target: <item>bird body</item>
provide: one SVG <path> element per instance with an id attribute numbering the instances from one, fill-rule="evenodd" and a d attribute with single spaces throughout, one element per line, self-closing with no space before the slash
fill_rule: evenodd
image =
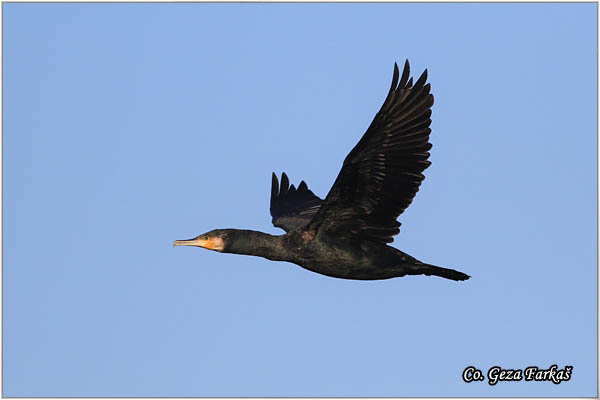
<path id="1" fill-rule="evenodd" d="M 219 252 L 262 257 L 274 261 L 283 261 L 296 264 L 310 271 L 335 278 L 362 280 L 375 280 L 386 279 L 408 275 L 435 275 L 455 280 L 469 279 L 467 275 L 456 271 L 423 263 L 411 256 L 393 247 L 366 241 L 356 242 L 341 240 L 328 236 L 315 238 L 315 233 L 306 228 L 300 228 L 283 235 L 272 235 L 253 230 L 223 229 L 215 230 L 199 236 L 212 239 L 219 238 L 226 244 Z M 186 241 L 177 241 L 184 245 L 194 245 Z"/>
<path id="2" fill-rule="evenodd" d="M 274 225 L 288 232 L 278 236 L 250 230 L 223 229 L 210 231 L 193 239 L 176 241 L 174 245 L 197 246 L 225 253 L 259 256 L 270 260 L 291 262 L 313 272 L 337 278 L 364 280 L 374 280 L 413 275 L 433 275 L 455 280 L 467 280 L 469 276 L 461 272 L 424 263 L 388 244 L 399 231 L 400 224 L 396 219 L 412 201 L 424 177 L 422 173 L 430 164 L 428 160 L 431 145 L 429 141 L 431 108 L 433 100 L 425 71 L 414 85 L 409 77 L 409 65 L 407 60 L 401 78 L 396 64 L 391 87 L 382 107 L 361 139 L 344 160 L 341 171 L 325 199 L 317 197 L 303 180 L 297 187 L 290 185 L 287 175 L 283 172 L 280 184 L 276 175 L 272 175 L 270 210 Z"/>

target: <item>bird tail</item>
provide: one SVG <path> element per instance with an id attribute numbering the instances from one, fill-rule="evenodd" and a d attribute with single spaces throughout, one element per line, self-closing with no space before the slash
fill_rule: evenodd
<path id="1" fill-rule="evenodd" d="M 467 274 L 451 269 L 445 268 L 423 263 L 419 263 L 421 264 L 412 265 L 410 269 L 407 273 L 409 275 L 424 275 L 429 276 L 433 275 L 457 281 L 462 281 L 467 280 L 471 277 Z"/>

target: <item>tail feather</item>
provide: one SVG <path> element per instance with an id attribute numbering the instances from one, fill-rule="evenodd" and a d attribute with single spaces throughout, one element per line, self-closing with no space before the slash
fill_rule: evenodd
<path id="1" fill-rule="evenodd" d="M 429 276 L 433 275 L 457 281 L 462 281 L 467 280 L 471 277 L 466 274 L 452 269 L 444 268 L 428 264 L 423 263 L 412 266 L 411 270 L 406 273 L 409 275 L 424 275 Z"/>

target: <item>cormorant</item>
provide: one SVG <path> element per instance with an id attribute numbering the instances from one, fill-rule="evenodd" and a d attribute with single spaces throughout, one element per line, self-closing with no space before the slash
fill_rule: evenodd
<path id="1" fill-rule="evenodd" d="M 259 256 L 270 260 L 291 262 L 311 271 L 332 277 L 362 280 L 374 280 L 413 275 L 433 275 L 458 281 L 469 279 L 468 274 L 424 263 L 397 249 L 387 245 L 399 231 L 400 224 L 396 219 L 410 204 L 424 178 L 423 171 L 431 164 L 428 160 L 432 146 L 429 142 L 431 108 L 434 101 L 427 78 L 427 69 L 414 84 L 409 76 L 410 66 L 406 60 L 401 78 L 395 62 L 392 84 L 385 101 L 364 135 L 347 156 L 335 181 L 324 201 L 315 195 L 302 180 L 298 187 L 290 186 L 288 176 L 283 172 L 280 185 L 273 172 L 270 205 L 273 225 L 287 231 L 284 235 L 276 236 L 252 230 L 223 229 L 213 230 L 189 240 L 176 240 L 174 246 L 196 246 L 220 252 Z"/>

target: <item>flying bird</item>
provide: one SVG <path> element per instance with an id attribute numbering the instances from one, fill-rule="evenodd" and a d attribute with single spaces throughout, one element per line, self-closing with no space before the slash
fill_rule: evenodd
<path id="1" fill-rule="evenodd" d="M 331 277 L 361 280 L 375 280 L 414 275 L 432 275 L 458 281 L 470 279 L 465 273 L 424 263 L 388 244 L 399 231 L 400 224 L 396 219 L 411 203 L 424 178 L 423 172 L 429 165 L 431 109 L 434 101 L 427 78 L 427 69 L 414 84 L 407 59 L 401 76 L 395 63 L 391 87 L 382 106 L 363 136 L 347 156 L 333 185 L 324 200 L 316 196 L 303 180 L 297 187 L 289 184 L 289 178 L 283 172 L 280 183 L 273 172 L 270 202 L 270 210 L 273 225 L 287 231 L 282 235 L 272 235 L 252 230 L 218 229 L 200 235 L 193 239 L 175 241 L 173 246 L 196 246 L 219 252 L 263 257 L 270 260 L 291 262 L 311 271 Z"/>

